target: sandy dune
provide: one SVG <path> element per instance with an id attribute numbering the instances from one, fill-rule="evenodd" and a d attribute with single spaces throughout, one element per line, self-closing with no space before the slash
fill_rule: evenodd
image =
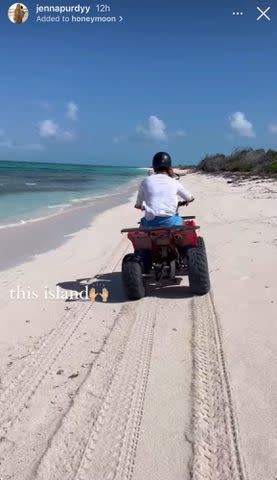
<path id="1" fill-rule="evenodd" d="M 122 256 L 131 249 L 128 240 L 119 234 L 122 227 L 135 225 L 140 215 L 132 208 L 133 202 L 112 208 L 97 217 L 89 228 L 85 228 L 57 249 L 41 254 L 33 260 L 1 273 L 0 350 L 0 480 L 109 480 L 174 480 L 189 479 L 240 480 L 248 478 L 254 480 L 275 479 L 277 474 L 277 425 L 276 416 L 277 382 L 276 378 L 277 294 L 275 274 L 277 267 L 277 185 L 270 182 L 229 184 L 223 179 L 191 174 L 181 179 L 197 198 L 188 213 L 197 215 L 207 246 L 213 289 L 211 294 L 200 298 L 191 296 L 185 279 L 181 285 L 168 285 L 161 289 L 149 282 L 147 298 L 137 302 L 127 302 L 120 282 L 120 267 Z M 46 288 L 53 290 L 59 285 L 59 292 L 68 292 L 93 284 L 97 293 L 105 286 L 109 293 L 108 301 L 67 301 L 63 299 L 45 299 Z M 23 291 L 36 292 L 38 298 L 11 300 L 9 291 L 17 286 Z"/>

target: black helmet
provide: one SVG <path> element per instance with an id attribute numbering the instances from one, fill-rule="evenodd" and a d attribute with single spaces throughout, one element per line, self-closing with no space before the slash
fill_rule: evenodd
<path id="1" fill-rule="evenodd" d="M 152 162 L 153 169 L 156 170 L 162 168 L 168 169 L 171 168 L 172 164 L 171 158 L 169 154 L 165 152 L 159 152 L 154 155 Z"/>

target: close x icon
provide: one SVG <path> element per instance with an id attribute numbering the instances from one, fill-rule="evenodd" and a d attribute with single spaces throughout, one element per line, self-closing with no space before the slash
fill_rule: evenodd
<path id="1" fill-rule="evenodd" d="M 257 21 L 264 20 L 270 21 L 271 19 L 269 15 L 270 9 L 271 11 L 271 6 L 269 6 L 266 8 L 262 8 L 258 6 L 257 5 L 257 9 L 259 13 L 259 16 L 257 17 Z"/>

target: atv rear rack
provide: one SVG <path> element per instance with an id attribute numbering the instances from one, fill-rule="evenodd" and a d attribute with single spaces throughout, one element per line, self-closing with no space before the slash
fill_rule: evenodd
<path id="1" fill-rule="evenodd" d="M 137 228 L 129 228 L 123 229 L 122 228 L 121 233 L 138 232 L 143 232 L 147 233 L 148 232 L 165 230 L 168 231 L 172 230 L 176 231 L 189 231 L 196 230 L 200 228 L 199 226 L 193 226 L 177 225 L 175 226 L 153 227 Z"/>

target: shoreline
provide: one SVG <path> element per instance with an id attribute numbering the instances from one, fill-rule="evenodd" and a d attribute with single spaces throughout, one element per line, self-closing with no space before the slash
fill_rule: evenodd
<path id="1" fill-rule="evenodd" d="M 0 228 L 0 250 L 5 252 L 5 256 L 1 256 L 0 263 L 0 272 L 18 266 L 27 261 L 31 261 L 38 255 L 59 247 L 67 241 L 71 237 L 75 235 L 81 230 L 89 227 L 95 218 L 110 208 L 129 202 L 131 197 L 138 188 L 133 182 L 126 190 L 96 199 L 92 203 L 75 206 L 66 210 L 45 217 L 32 220 L 22 223 Z"/>
<path id="2" fill-rule="evenodd" d="M 127 193 L 132 188 L 136 188 L 139 181 L 138 179 L 134 179 L 127 183 L 117 186 L 113 188 L 111 193 L 104 193 L 102 194 L 99 192 L 94 195 L 91 195 L 86 197 L 70 200 L 71 203 L 51 205 L 41 207 L 37 209 L 33 209 L 32 212 L 28 212 L 33 215 L 26 219 L 18 219 L 14 220 L 10 219 L 9 223 L 0 223 L 0 231 L 2 230 L 34 223 L 49 219 L 52 217 L 58 216 L 64 213 L 69 213 L 81 208 L 86 207 L 93 206 L 95 202 L 102 199 L 106 199 L 121 194 Z"/>
<path id="3" fill-rule="evenodd" d="M 42 162 L 0 162 L 0 196 L 1 200 L 0 219 L 0 230 L 36 221 L 74 209 L 78 206 L 91 205 L 99 198 L 125 192 L 132 185 L 136 185 L 139 178 L 145 175 L 145 170 L 134 167 L 93 166 L 62 164 L 46 164 Z"/>

